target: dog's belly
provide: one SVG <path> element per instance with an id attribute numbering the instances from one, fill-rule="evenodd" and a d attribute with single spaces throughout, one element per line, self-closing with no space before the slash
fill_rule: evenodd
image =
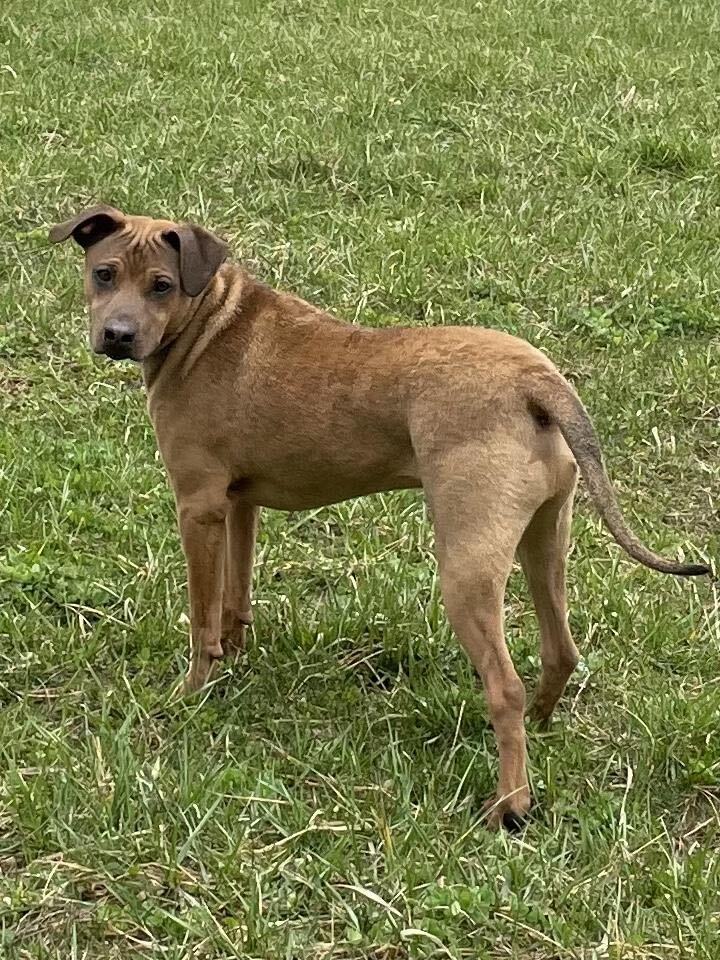
<path id="1" fill-rule="evenodd" d="M 230 492 L 256 505 L 286 511 L 292 511 L 316 508 L 366 495 L 392 490 L 421 487 L 420 479 L 411 473 L 394 475 L 382 478 L 367 479 L 363 482 L 362 478 L 352 480 L 333 478 L 333 482 L 328 482 L 326 478 L 313 482 L 309 481 L 291 484 L 264 478 L 242 479 L 231 485 Z"/>

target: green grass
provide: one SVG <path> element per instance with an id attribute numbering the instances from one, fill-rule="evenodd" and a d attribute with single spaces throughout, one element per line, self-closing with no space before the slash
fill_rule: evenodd
<path id="1" fill-rule="evenodd" d="M 361 323 L 486 324 L 519 333 L 550 353 L 577 384 L 596 421 L 628 515 L 654 547 L 693 558 L 719 554 L 720 116 L 719 7 L 701 0 L 532 0 L 376 3 L 322 0 L 264 2 L 5 0 L 0 29 L 0 955 L 12 958 L 374 958 L 653 959 L 720 958 L 720 633 L 716 587 L 666 579 L 630 564 L 610 542 L 582 497 L 577 511 L 571 577 L 572 626 L 584 658 L 549 733 L 528 730 L 536 818 L 521 837 L 490 835 L 478 815 L 496 775 L 496 748 L 470 668 L 450 633 L 439 601 L 429 527 L 416 494 L 377 497 L 306 515 L 266 514 L 258 552 L 256 626 L 245 661 L 218 681 L 203 702 L 170 702 L 186 656 L 185 577 L 172 506 L 133 367 L 97 361 L 87 351 L 77 252 L 47 248 L 45 226 L 100 198 L 128 210 L 197 219 L 221 231 L 264 278 Z M 537 628 L 519 576 L 507 594 L 508 639 L 519 670 L 530 686 L 538 673 Z"/>

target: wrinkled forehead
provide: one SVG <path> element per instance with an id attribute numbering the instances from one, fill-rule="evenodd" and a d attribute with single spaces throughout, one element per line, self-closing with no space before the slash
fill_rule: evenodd
<path id="1" fill-rule="evenodd" d="M 178 268 L 178 253 L 166 238 L 166 234 L 178 226 L 173 222 L 145 217 L 128 217 L 121 228 L 89 248 L 87 258 L 88 265 L 92 267 L 102 262 L 112 262 L 118 265 L 122 265 L 132 272 L 141 272 L 153 267 L 162 268 Z"/>

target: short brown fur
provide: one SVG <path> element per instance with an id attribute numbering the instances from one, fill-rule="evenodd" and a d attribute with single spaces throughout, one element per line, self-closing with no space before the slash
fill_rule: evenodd
<path id="1" fill-rule="evenodd" d="M 250 622 L 253 553 L 260 506 L 300 510 L 395 488 L 423 487 L 434 521 L 441 586 L 450 621 L 482 680 L 500 752 L 498 792 L 487 805 L 488 823 L 512 826 L 522 821 L 530 806 L 525 757 L 525 693 L 503 639 L 503 597 L 516 552 L 528 579 L 540 622 L 542 671 L 533 709 L 537 718 L 548 720 L 579 657 L 567 626 L 565 565 L 578 463 L 592 498 L 616 539 L 631 556 L 655 569 L 684 576 L 706 573 L 705 567 L 668 561 L 645 548 L 626 527 L 604 468 L 594 428 L 576 393 L 545 356 L 520 339 L 491 330 L 459 327 L 368 329 L 343 323 L 296 297 L 264 286 L 237 265 L 225 262 L 225 244 L 201 227 L 125 215 L 111 207 L 97 207 L 51 229 L 51 240 L 74 238 L 86 249 L 86 289 L 93 349 L 114 356 L 141 361 L 149 410 L 175 495 L 188 572 L 192 630 L 191 659 L 184 689 L 194 692 L 205 685 L 218 658 L 241 651 Z"/>

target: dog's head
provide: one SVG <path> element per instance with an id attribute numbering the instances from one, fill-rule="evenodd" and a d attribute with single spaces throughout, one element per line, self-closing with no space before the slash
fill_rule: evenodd
<path id="1" fill-rule="evenodd" d="M 48 236 L 53 243 L 73 238 L 86 252 L 85 292 L 91 320 L 90 340 L 93 350 L 115 359 L 144 360 L 171 340 L 179 331 L 227 255 L 227 244 L 203 228 L 195 225 L 126 215 L 109 206 L 96 206 L 65 222 L 52 227 Z"/>

